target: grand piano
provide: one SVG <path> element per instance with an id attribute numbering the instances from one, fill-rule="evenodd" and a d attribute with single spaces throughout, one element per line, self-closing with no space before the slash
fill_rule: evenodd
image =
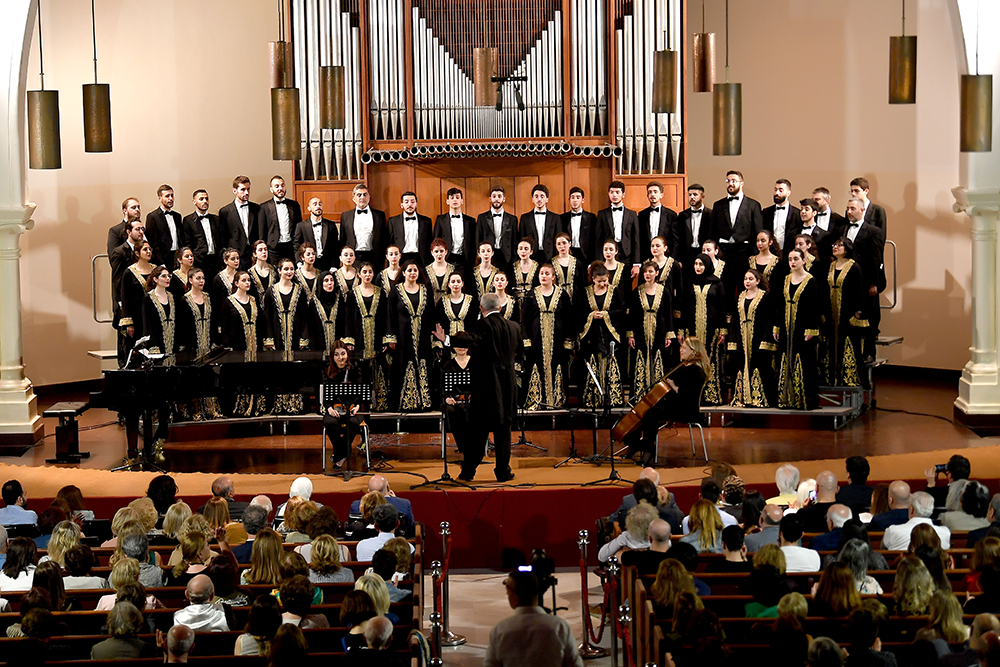
<path id="1" fill-rule="evenodd" d="M 124 417 L 128 450 L 127 467 L 152 467 L 153 416 L 161 408 L 192 399 L 241 393 L 252 394 L 293 394 L 316 395 L 321 383 L 325 362 L 321 351 L 278 352 L 274 351 L 248 352 L 233 351 L 228 348 L 217 348 L 200 357 L 187 352 L 157 359 L 143 358 L 132 367 L 104 371 L 104 389 L 90 394 L 90 406 L 116 411 Z M 143 461 L 137 461 L 140 417 L 142 417 Z"/>

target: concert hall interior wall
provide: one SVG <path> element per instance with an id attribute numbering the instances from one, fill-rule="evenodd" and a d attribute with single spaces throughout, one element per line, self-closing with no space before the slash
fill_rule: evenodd
<path id="1" fill-rule="evenodd" d="M 796 201 L 821 184 L 832 190 L 834 210 L 844 211 L 851 177 L 864 176 L 872 183 L 871 197 L 888 211 L 889 239 L 898 244 L 898 305 L 882 319 L 882 333 L 906 336 L 904 345 L 886 351 L 893 364 L 959 370 L 969 358 L 971 255 L 968 216 L 953 213 L 950 189 L 964 181 L 958 146 L 959 84 L 962 44 L 954 3 L 908 3 L 907 32 L 919 37 L 917 105 L 888 105 L 888 37 L 900 33 L 899 3 L 873 3 L 868 0 L 774 0 L 730 3 L 730 81 L 743 83 L 743 155 L 729 158 L 712 156 L 712 95 L 693 93 L 687 76 L 687 181 L 705 184 L 709 201 L 722 197 L 726 169 L 742 170 L 748 194 L 768 206 L 776 178 L 790 178 Z M 157 205 L 155 190 L 161 182 L 174 185 L 178 211 L 191 213 L 190 193 L 199 186 L 210 190 L 213 212 L 232 199 L 231 178 L 242 173 L 253 179 L 252 201 L 266 199 L 269 176 L 278 173 L 293 183 L 291 164 L 271 160 L 267 41 L 278 38 L 274 2 L 163 2 L 104 0 L 97 5 L 99 79 L 111 85 L 114 153 L 83 153 L 81 84 L 94 81 L 87 8 L 53 0 L 43 3 L 46 88 L 60 90 L 63 169 L 28 173 L 29 200 L 37 204 L 35 228 L 21 237 L 24 352 L 27 374 L 37 386 L 98 378 L 100 364 L 84 355 L 90 349 L 115 347 L 110 325 L 92 321 L 90 257 L 104 251 L 108 227 L 121 220 L 120 202 L 131 195 L 140 199 L 144 216 Z M 606 207 L 606 188 L 612 177 L 612 159 L 513 158 L 382 164 L 368 175 L 375 206 L 396 214 L 401 191 L 415 189 L 423 214 L 438 214 L 450 182 L 465 186 L 469 214 L 484 211 L 490 183 L 509 183 L 516 214 L 529 210 L 531 185 L 540 179 L 552 188 L 551 210 L 563 212 L 569 187 L 581 184 L 587 191 L 587 209 Z M 707 30 L 717 32 L 719 81 L 725 80 L 722 2 L 708 2 Z M 108 311 L 107 263 L 98 261 L 98 309 Z M 644 177 L 631 179 L 626 204 L 644 207 Z M 37 31 L 30 47 L 29 88 L 37 88 Z M 302 201 L 329 184 L 296 183 L 295 194 Z M 350 202 L 343 192 L 335 198 L 337 215 Z M 700 29 L 700 16 L 690 16 L 687 33 Z"/>

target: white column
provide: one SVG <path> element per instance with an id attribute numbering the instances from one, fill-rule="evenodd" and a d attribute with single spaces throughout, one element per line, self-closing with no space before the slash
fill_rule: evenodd
<path id="1" fill-rule="evenodd" d="M 20 236 L 34 225 L 30 219 L 35 207 L 26 201 L 25 86 L 28 47 L 37 9 L 37 0 L 4 0 L 4 21 L 0 23 L 0 71 L 8 73 L 6 81 L 0 84 L 0 122 L 6 132 L 0 132 L 0 250 L 0 452 L 7 448 L 29 446 L 40 439 L 43 431 L 31 382 L 25 377 L 22 353 L 19 247 Z"/>

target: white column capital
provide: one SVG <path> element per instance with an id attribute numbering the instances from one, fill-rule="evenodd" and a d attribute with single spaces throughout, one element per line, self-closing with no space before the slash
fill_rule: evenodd
<path id="1" fill-rule="evenodd" d="M 961 187 L 954 187 L 951 192 L 954 198 L 953 211 L 957 213 L 965 213 L 972 217 L 982 217 L 987 219 L 1000 217 L 1000 189 L 969 189 Z"/>
<path id="2" fill-rule="evenodd" d="M 14 233 L 19 235 L 32 229 L 35 223 L 31 217 L 37 207 L 32 202 L 19 207 L 0 207 L 0 232 L 7 233 Z"/>

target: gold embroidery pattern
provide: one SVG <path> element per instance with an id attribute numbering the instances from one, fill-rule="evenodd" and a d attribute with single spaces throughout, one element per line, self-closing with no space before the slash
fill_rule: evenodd
<path id="1" fill-rule="evenodd" d="M 792 374 L 789 381 L 781 381 L 779 388 L 779 407 L 787 408 L 806 409 L 807 407 L 801 356 L 795 353 L 793 360 L 789 360 L 787 353 L 782 353 L 780 377 L 785 378 L 788 371 L 788 364 L 791 363 L 791 370 Z"/>
<path id="2" fill-rule="evenodd" d="M 339 310 L 340 298 L 335 298 L 328 312 L 324 306 L 321 299 L 315 298 L 312 302 L 323 326 L 324 342 L 324 356 L 328 355 L 330 347 L 336 339 L 336 326 Z M 359 290 L 356 286 L 355 291 Z"/>
<path id="3" fill-rule="evenodd" d="M 274 284 L 271 289 L 273 298 L 278 312 L 282 336 L 282 344 L 284 350 L 292 350 L 297 349 L 296 341 L 293 340 L 293 332 L 294 316 L 298 307 L 298 302 L 302 292 L 299 285 L 294 285 L 291 293 L 291 297 L 287 311 L 284 307 L 279 284 Z M 307 339 L 302 339 L 297 347 L 302 348 L 301 342 Z"/>
<path id="4" fill-rule="evenodd" d="M 463 299 L 462 304 L 457 315 L 455 313 L 449 298 L 448 303 L 444 309 L 444 311 L 449 322 L 449 335 L 455 335 L 464 331 L 464 322 L 470 310 L 472 299 L 471 295 L 465 295 Z"/>
<path id="5" fill-rule="evenodd" d="M 617 290 L 624 272 L 624 264 L 618 263 L 614 271 L 609 272 L 610 274 L 610 278 L 609 283 L 611 290 Z"/>
<path id="6" fill-rule="evenodd" d="M 380 272 L 379 278 L 383 292 L 388 296 L 394 286 L 392 283 L 393 279 L 388 275 L 388 268 Z M 401 272 L 397 274 L 397 285 L 401 275 Z"/>
<path id="7" fill-rule="evenodd" d="M 831 339 L 828 351 L 830 375 L 836 375 L 837 361 L 836 357 L 840 348 L 840 323 L 843 292 L 843 284 L 854 263 L 853 259 L 847 259 L 838 276 L 836 272 L 836 262 L 830 264 L 827 280 L 830 291 L 830 299 L 832 319 L 830 328 Z M 855 377 L 858 372 L 855 366 Z M 856 385 L 846 385 L 849 386 L 858 386 L 860 382 Z"/>
<path id="8" fill-rule="evenodd" d="M 595 321 L 594 315 L 598 312 L 603 313 L 603 318 L 599 321 L 604 324 L 611 335 L 613 336 L 616 343 L 620 343 L 621 339 L 620 335 L 612 324 L 607 308 L 610 304 L 613 292 L 609 289 L 605 295 L 604 310 L 600 309 L 596 302 L 596 298 L 592 284 L 586 288 L 585 292 L 590 310 L 588 317 L 582 331 L 578 336 L 581 341 L 586 337 Z"/>
<path id="9" fill-rule="evenodd" d="M 768 262 L 762 272 L 762 274 L 766 280 L 770 280 L 770 276 L 780 260 L 777 256 L 772 255 L 771 259 Z M 757 255 L 749 257 L 749 268 L 759 270 L 759 266 L 757 260 Z"/>
<path id="10" fill-rule="evenodd" d="M 608 393 L 608 404 L 612 407 L 623 405 L 623 394 L 620 371 L 617 360 L 614 356 L 597 354 L 590 357 L 589 362 L 595 373 L 602 381 L 604 390 Z M 587 373 L 583 396 L 584 406 L 591 408 L 598 408 L 604 406 L 604 399 L 598 391 L 589 373 Z"/>
<path id="11" fill-rule="evenodd" d="M 211 331 L 211 317 L 212 313 L 210 297 L 206 294 L 204 297 L 204 316 L 198 305 L 193 299 L 192 293 L 188 292 L 185 296 L 185 300 L 192 313 L 195 324 L 195 332 L 197 349 L 196 353 L 198 357 L 207 353 L 211 348 L 211 343 L 210 339 Z"/>
<path id="12" fill-rule="evenodd" d="M 301 268 L 296 269 L 295 277 L 298 284 L 310 302 L 316 299 L 316 295 L 321 283 L 318 271 L 316 277 L 312 279 L 307 278 Z M 311 280 L 312 284 L 310 287 L 310 281 Z"/>
<path id="13" fill-rule="evenodd" d="M 498 271 L 497 267 L 491 267 L 491 271 L 488 277 L 484 280 L 481 273 L 481 269 L 475 269 L 475 274 L 477 278 L 476 283 L 478 295 L 480 299 L 487 293 L 494 291 L 493 284 L 494 279 Z"/>
<path id="14" fill-rule="evenodd" d="M 260 308 L 264 306 L 264 301 L 267 290 L 273 285 L 276 272 L 276 268 L 268 264 L 269 272 L 266 279 L 257 271 L 256 264 L 249 269 L 248 273 L 256 288 L 256 293 L 258 294 Z"/>
<path id="15" fill-rule="evenodd" d="M 545 298 L 542 292 L 542 287 L 535 288 L 534 293 L 539 312 L 542 347 L 541 352 L 542 356 L 543 394 L 548 405 L 554 407 L 561 407 L 564 401 L 562 393 L 562 377 L 561 366 L 553 367 L 554 346 L 558 343 L 554 338 L 555 332 L 555 313 L 563 292 L 561 287 L 555 286 L 549 305 L 546 307 Z"/>
<path id="16" fill-rule="evenodd" d="M 156 296 L 152 294 L 152 301 L 155 307 L 160 321 L 163 334 L 163 341 L 164 347 L 162 351 L 153 348 L 155 352 L 161 352 L 166 355 L 172 355 L 174 351 L 175 325 L 176 312 L 173 295 L 168 292 L 167 295 L 168 300 L 169 314 Z"/>
<path id="17" fill-rule="evenodd" d="M 233 286 L 232 278 L 231 280 L 224 269 L 218 274 L 225 288 L 227 294 L 232 294 L 232 284 Z"/>
<path id="18" fill-rule="evenodd" d="M 343 267 L 336 270 L 333 274 L 337 284 L 338 289 L 342 295 L 347 295 L 353 288 L 357 279 L 357 272 L 355 272 L 355 276 L 349 283 L 343 271 Z"/>
<path id="19" fill-rule="evenodd" d="M 236 299 L 236 295 L 232 294 L 229 299 L 239 315 L 243 323 L 246 343 L 247 361 L 256 361 L 257 341 L 256 327 L 258 316 L 258 310 L 256 302 L 251 298 L 249 302 L 250 308 L 250 315 L 248 316 L 242 304 Z"/>
<path id="20" fill-rule="evenodd" d="M 527 274 L 522 273 L 518 262 L 514 272 L 514 278 L 515 286 L 520 290 L 526 291 L 530 290 L 539 265 L 536 261 L 531 260 L 530 268 Z"/>
<path id="21" fill-rule="evenodd" d="M 753 342 L 756 312 L 764 294 L 760 289 L 757 294 L 750 302 L 749 306 L 744 308 L 747 292 L 741 292 L 738 300 L 742 349 L 744 356 L 743 368 L 737 375 L 733 400 L 731 404 L 736 407 L 742 407 L 749 405 L 756 407 L 767 407 L 763 392 L 763 384 L 757 369 L 751 375 L 750 366 L 751 358 L 754 352 Z M 760 389 L 756 392 L 753 385 L 754 381 L 760 384 Z"/>
<path id="22" fill-rule="evenodd" d="M 709 283 L 704 285 L 694 285 L 695 307 L 695 335 L 708 345 L 710 342 L 707 336 L 708 330 L 707 297 L 711 284 Z"/>
<path id="23" fill-rule="evenodd" d="M 555 275 L 557 285 L 562 287 L 568 297 L 572 300 L 574 291 L 573 278 L 576 274 L 577 257 L 570 255 L 568 264 L 565 267 L 560 264 L 558 256 L 551 258 L 551 265 L 556 268 Z"/>
<path id="24" fill-rule="evenodd" d="M 665 284 L 670 277 L 671 271 L 674 265 L 674 258 L 670 257 L 667 257 L 665 263 L 659 270 L 659 274 L 656 281 L 661 284 Z"/>
<path id="25" fill-rule="evenodd" d="M 360 312 L 362 320 L 362 332 L 365 350 L 363 358 L 367 360 L 374 359 L 378 351 L 375 347 L 375 316 L 377 312 L 381 295 L 380 290 L 376 289 L 373 293 L 371 306 L 366 308 L 364 297 L 360 286 L 355 286 L 354 291 L 355 301 Z"/>
<path id="26" fill-rule="evenodd" d="M 405 410 L 424 409 L 429 409 L 431 405 L 428 384 L 426 360 L 420 359 L 419 348 L 419 338 L 422 327 L 422 321 L 427 305 L 427 290 L 424 286 L 420 287 L 417 305 L 415 309 L 406 292 L 402 283 L 396 286 L 402 303 L 403 303 L 411 319 L 412 343 L 415 361 L 407 362 L 403 378 L 403 390 L 401 398 L 401 409 Z"/>
<path id="27" fill-rule="evenodd" d="M 446 264 L 445 273 L 440 277 L 435 275 L 433 263 L 426 266 L 425 270 L 430 281 L 431 288 L 433 293 L 433 300 L 434 304 L 438 303 L 442 297 L 446 296 L 448 292 L 448 282 L 452 274 L 455 270 L 455 266 L 450 263 Z"/>
<path id="28" fill-rule="evenodd" d="M 721 279 L 724 271 L 725 264 L 725 260 L 717 260 L 715 263 L 714 274 Z"/>
<path id="29" fill-rule="evenodd" d="M 843 386 L 861 386 L 861 381 L 857 362 L 857 358 L 852 341 L 848 338 L 844 344 L 844 356 L 841 381 Z"/>
<path id="30" fill-rule="evenodd" d="M 506 304 L 502 306 L 500 312 L 505 320 L 511 320 L 513 313 L 515 304 L 514 299 L 508 296 Z"/>

